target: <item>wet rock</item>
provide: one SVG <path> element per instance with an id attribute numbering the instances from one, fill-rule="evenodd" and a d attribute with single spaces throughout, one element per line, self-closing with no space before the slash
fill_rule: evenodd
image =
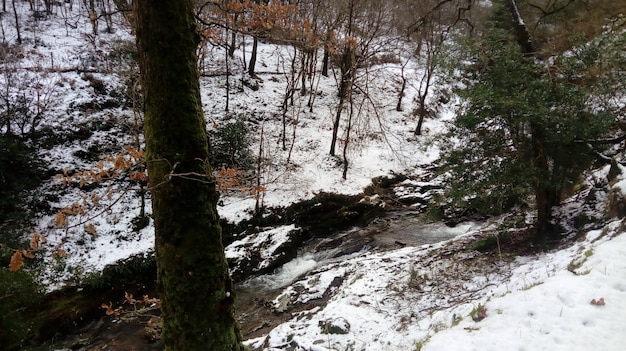
<path id="1" fill-rule="evenodd" d="M 273 310 L 278 313 L 282 313 L 288 310 L 290 303 L 291 296 L 287 293 L 284 293 L 276 298 Z"/>

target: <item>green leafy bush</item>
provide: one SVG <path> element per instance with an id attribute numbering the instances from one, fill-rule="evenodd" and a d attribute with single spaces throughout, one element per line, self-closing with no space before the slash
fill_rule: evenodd
<path id="1" fill-rule="evenodd" d="M 0 243 L 15 245 L 14 236 L 8 234 L 12 233 L 22 235 L 24 221 L 28 219 L 28 212 L 23 210 L 25 199 L 25 193 L 29 190 L 37 186 L 40 182 L 40 176 L 39 165 L 33 148 L 27 146 L 25 142 L 19 137 L 8 135 L 0 135 Z"/>
<path id="2" fill-rule="evenodd" d="M 246 169 L 251 167 L 253 163 L 253 158 L 249 148 L 250 146 L 248 128 L 242 118 L 236 118 L 231 122 L 227 122 L 220 125 L 215 129 L 210 132 L 212 148 L 211 152 L 212 164 L 216 167 L 236 167 L 240 169 Z"/>

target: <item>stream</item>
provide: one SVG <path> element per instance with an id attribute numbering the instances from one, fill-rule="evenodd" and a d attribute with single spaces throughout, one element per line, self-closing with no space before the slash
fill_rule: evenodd
<path id="1" fill-rule="evenodd" d="M 324 238 L 314 238 L 308 241 L 299 249 L 297 257 L 281 266 L 270 273 L 247 279 L 235 286 L 236 299 L 235 308 L 236 314 L 244 339 L 250 339 L 265 335 L 277 326 L 290 320 L 295 312 L 319 306 L 323 307 L 331 296 L 308 302 L 283 312 L 278 312 L 270 302 L 277 298 L 284 288 L 301 279 L 311 272 L 322 269 L 326 266 L 370 253 L 397 249 L 407 246 L 420 246 L 444 241 L 477 229 L 483 225 L 476 223 L 463 223 L 454 227 L 449 227 L 441 223 L 424 223 L 423 217 L 417 212 L 409 210 L 389 211 L 384 217 L 376 219 L 367 226 L 341 231 Z M 151 318 L 158 318 L 149 313 L 147 316 L 127 318 L 122 322 L 107 316 L 103 317 L 65 337 L 64 343 L 78 350 L 88 351 L 105 349 L 114 351 L 131 350 L 164 350 L 161 341 L 146 342 Z M 57 350 L 70 350 L 69 348 Z"/>
<path id="2" fill-rule="evenodd" d="M 368 227 L 356 228 L 333 235 L 328 238 L 310 240 L 300 251 L 297 257 L 277 269 L 271 273 L 251 278 L 238 285 L 242 289 L 262 290 L 267 292 L 286 287 L 311 271 L 319 267 L 356 257 L 371 251 L 381 251 L 408 246 L 419 246 L 432 244 L 450 239 L 478 228 L 478 224 L 472 222 L 462 223 L 454 227 L 449 227 L 442 223 L 425 223 L 422 217 L 414 212 L 403 210 L 375 220 Z"/>
<path id="3" fill-rule="evenodd" d="M 414 212 L 403 210 L 391 213 L 383 218 L 377 219 L 365 227 L 343 231 L 326 238 L 316 238 L 309 241 L 301 248 L 297 257 L 278 268 L 271 273 L 251 278 L 237 285 L 237 302 L 236 309 L 245 339 L 261 336 L 279 324 L 288 321 L 291 317 L 291 313 L 278 313 L 272 310 L 268 302 L 274 299 L 282 289 L 304 277 L 310 272 L 328 265 L 372 252 L 397 249 L 406 246 L 421 246 L 448 240 L 479 228 L 482 224 L 469 222 L 460 224 L 455 227 L 449 227 L 441 223 L 424 223 L 423 218 Z M 303 310 L 311 306 L 302 306 Z"/>

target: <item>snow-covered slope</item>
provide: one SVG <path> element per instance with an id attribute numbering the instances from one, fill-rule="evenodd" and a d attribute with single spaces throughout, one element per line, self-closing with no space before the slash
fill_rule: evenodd
<path id="1" fill-rule="evenodd" d="M 579 241 L 559 251 L 517 257 L 489 255 L 465 248 L 467 243 L 494 229 L 487 224 L 479 231 L 460 225 L 457 239 L 424 247 L 408 247 L 384 252 L 361 252 L 341 260 L 323 263 L 302 257 L 291 270 L 297 275 L 312 269 L 307 275 L 284 288 L 272 302 L 277 311 L 292 313 L 291 320 L 278 326 L 264 336 L 247 342 L 255 349 L 276 350 L 492 350 L 625 350 L 626 300 L 626 238 L 621 220 L 613 220 L 601 229 L 590 231 Z M 328 156 L 332 122 L 336 106 L 336 80 L 321 76 L 313 113 L 305 106 L 309 97 L 296 94 L 294 104 L 287 109 L 289 118 L 287 151 L 280 146 L 281 106 L 287 78 L 280 70 L 291 54 L 284 48 L 262 43 L 259 52 L 260 89 L 255 91 L 242 87 L 243 69 L 234 61 L 229 113 L 224 112 L 225 79 L 216 60 L 211 68 L 217 71 L 202 78 L 202 96 L 209 127 L 223 123 L 234 115 L 241 115 L 254 125 L 250 133 L 253 153 L 258 151 L 263 130 L 264 184 L 263 202 L 266 206 L 286 205 L 320 191 L 358 194 L 374 177 L 402 171 L 420 181 L 420 167 L 436 159 L 438 150 L 426 148 L 426 138 L 417 139 L 412 134 L 415 122 L 410 111 L 415 89 L 409 83 L 404 112 L 394 111 L 399 87 L 399 66 L 392 64 L 381 65 L 371 72 L 371 97 L 375 104 L 363 103 L 365 114 L 355 124 L 348 153 L 350 165 L 346 181 L 341 178 L 340 158 Z M 128 105 L 112 103 L 126 86 L 131 70 L 107 53 L 133 40 L 126 28 L 92 36 L 88 18 L 67 2 L 45 19 L 34 20 L 25 3 L 17 2 L 23 24 L 23 55 L 15 67 L 26 76 L 51 86 L 48 91 L 54 99 L 40 127 L 49 127 L 61 142 L 39 151 L 50 169 L 76 171 L 94 168 L 99 160 L 79 155 L 117 154 L 136 141 L 132 132 L 134 116 Z M 49 179 L 39 192 L 58 194 L 45 199 L 51 209 L 39 217 L 36 231 L 46 238 L 45 268 L 50 288 L 127 256 L 149 250 L 153 245 L 152 226 L 133 233 L 132 222 L 140 212 L 138 189 L 128 181 L 109 180 L 88 189 L 62 186 L 59 180 Z M 234 222 L 249 217 L 256 200 L 248 193 L 234 191 L 223 195 L 219 215 Z M 70 219 L 72 227 L 57 228 L 56 210 L 74 203 L 90 203 L 90 212 Z M 439 118 L 425 121 L 426 137 L 440 130 L 450 112 L 444 110 Z M 4 42 L 14 43 L 17 36 L 9 16 L 2 16 Z M 268 229 L 263 237 L 269 249 L 279 246 L 283 231 Z M 229 255 L 244 254 L 239 250 L 248 243 L 240 241 L 226 250 Z M 302 310 L 302 306 L 313 300 L 325 301 L 322 306 Z M 417 73 L 415 64 L 404 69 L 409 80 Z M 42 85 L 27 86 L 35 93 Z M 215 52 L 215 59 L 224 53 Z"/>
<path id="2" fill-rule="evenodd" d="M 278 311 L 287 311 L 311 300 L 327 298 L 327 302 L 320 307 L 294 312 L 291 320 L 275 328 L 267 335 L 247 342 L 253 349 L 274 350 L 464 350 L 624 350 L 626 335 L 624 331 L 626 300 L 626 240 L 622 221 L 616 220 L 602 229 L 591 231 L 580 241 L 565 249 L 528 256 L 513 256 L 495 257 L 464 248 L 468 242 L 485 235 L 472 231 L 448 242 L 425 247 L 409 247 L 389 252 L 369 254 L 317 268 L 310 274 L 285 289 L 273 302 Z"/>

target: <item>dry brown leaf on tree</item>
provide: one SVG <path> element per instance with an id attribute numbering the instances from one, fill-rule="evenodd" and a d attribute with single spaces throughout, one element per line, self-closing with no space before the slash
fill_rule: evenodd
<path id="1" fill-rule="evenodd" d="M 22 253 L 21 250 L 17 250 L 11 257 L 9 268 L 12 272 L 15 272 L 19 270 L 24 264 L 24 258 Z"/>
<path id="2" fill-rule="evenodd" d="M 105 313 L 107 314 L 105 315 L 115 315 L 115 316 L 119 315 L 119 313 L 121 309 L 121 307 L 116 308 L 118 309 L 113 309 L 112 304 L 110 301 L 109 304 L 103 303 L 101 304 L 101 308 L 106 309 Z"/>
<path id="3" fill-rule="evenodd" d="M 127 292 L 125 292 L 125 298 L 126 302 L 131 303 L 129 304 L 134 304 L 138 301 L 134 299 L 132 294 L 130 294 Z"/>
<path id="4" fill-rule="evenodd" d="M 30 259 L 34 259 L 35 257 L 35 256 L 31 251 L 23 249 L 20 250 L 23 256 Z"/>
<path id="5" fill-rule="evenodd" d="M 31 245 L 29 245 L 31 249 L 36 250 L 39 248 L 41 241 L 41 235 L 36 232 L 34 232 L 31 237 L 30 244 Z"/>
<path id="6" fill-rule="evenodd" d="M 67 220 L 67 216 L 61 212 L 58 212 L 55 216 L 55 225 L 58 227 L 60 227 L 66 224 Z"/>

